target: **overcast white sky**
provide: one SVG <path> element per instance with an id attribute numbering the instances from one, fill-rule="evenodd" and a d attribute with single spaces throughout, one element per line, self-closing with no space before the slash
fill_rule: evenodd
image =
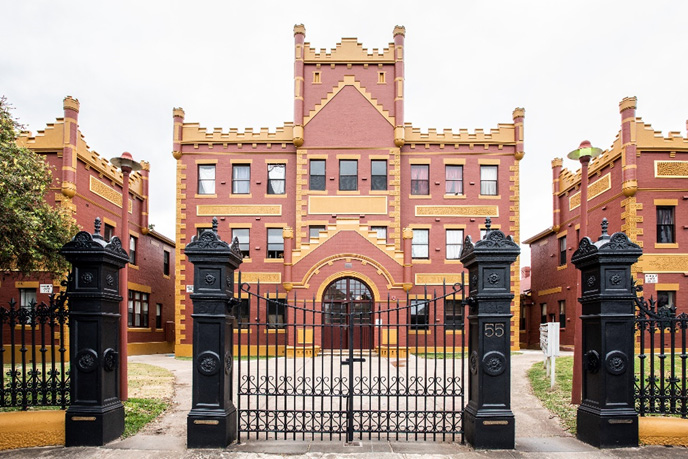
<path id="1" fill-rule="evenodd" d="M 686 58 L 688 1 L 470 1 L 420 2 L 402 1 L 222 1 L 30 1 L 0 0 L 2 51 L 0 55 L 0 90 L 16 108 L 15 116 L 34 133 L 62 114 L 62 99 L 69 94 L 81 102 L 79 125 L 90 147 L 108 159 L 125 151 L 151 163 L 151 221 L 161 233 L 174 238 L 175 161 L 172 156 L 172 107 L 183 107 L 188 120 L 209 128 L 277 127 L 293 119 L 293 24 L 304 23 L 307 41 L 315 48 L 333 48 L 342 37 L 357 37 L 366 48 L 385 48 L 391 41 L 394 25 L 405 25 L 405 121 L 423 129 L 496 128 L 498 123 L 510 123 L 514 107 L 526 108 L 525 131 L 526 155 L 521 164 L 521 238 L 526 239 L 551 225 L 551 158 L 564 156 L 585 138 L 601 148 L 609 148 L 619 128 L 618 102 L 625 96 L 638 96 L 638 115 L 662 132 L 681 131 L 685 137 L 688 114 L 688 62 Z M 566 159 L 565 166 L 577 170 L 578 165 Z M 529 254 L 523 253 L 522 266 L 529 262 Z"/>

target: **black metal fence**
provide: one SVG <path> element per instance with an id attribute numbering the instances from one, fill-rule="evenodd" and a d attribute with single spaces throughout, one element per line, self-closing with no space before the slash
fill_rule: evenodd
<path id="1" fill-rule="evenodd" d="M 686 349 L 688 322 L 688 315 L 684 313 L 676 315 L 676 305 L 659 305 L 652 297 L 648 300 L 641 296 L 636 299 L 636 314 L 635 323 L 638 336 L 636 358 L 635 397 L 637 413 L 642 416 L 654 414 L 679 416 L 683 418 L 688 418 L 687 363 L 688 356 Z M 642 292 L 642 286 L 635 286 L 636 292 Z"/>
<path id="2" fill-rule="evenodd" d="M 67 335 L 68 318 L 67 299 L 65 292 L 50 295 L 49 304 L 32 302 L 24 308 L 12 299 L 7 307 L 0 307 L 0 391 L 0 409 L 11 407 L 25 410 L 31 407 L 43 407 L 52 406 L 64 408 L 70 404 L 70 386 L 69 365 L 65 340 Z"/>
<path id="3" fill-rule="evenodd" d="M 462 416 L 464 405 L 465 300 L 462 285 L 439 287 L 439 291 L 397 300 L 375 301 L 366 284 L 354 278 L 341 278 L 330 285 L 320 299 L 300 300 L 293 293 L 288 297 L 276 290 L 239 282 L 242 301 L 235 306 L 234 315 L 237 319 L 234 337 L 237 378 L 237 398 L 239 441 L 249 438 L 340 440 L 369 439 L 463 441 Z"/>

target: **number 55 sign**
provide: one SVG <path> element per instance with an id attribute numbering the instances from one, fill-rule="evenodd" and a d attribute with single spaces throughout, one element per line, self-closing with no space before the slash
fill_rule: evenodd
<path id="1" fill-rule="evenodd" d="M 485 323 L 484 328 L 484 336 L 488 338 L 495 337 L 500 338 L 504 336 L 505 330 L 505 323 Z"/>

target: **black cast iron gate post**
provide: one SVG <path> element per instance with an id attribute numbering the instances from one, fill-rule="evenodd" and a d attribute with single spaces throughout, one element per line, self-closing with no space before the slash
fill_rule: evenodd
<path id="1" fill-rule="evenodd" d="M 66 413 L 66 446 L 101 446 L 121 436 L 124 430 L 124 408 L 119 397 L 120 377 L 118 359 L 120 352 L 119 330 L 120 326 L 119 306 L 121 299 L 119 288 L 119 271 L 130 260 L 118 237 L 113 237 L 108 244 L 100 234 L 100 219 L 96 219 L 94 235 L 82 230 L 61 249 L 61 253 L 72 265 L 72 271 L 68 279 L 67 293 L 69 309 L 71 404 Z"/>
<path id="2" fill-rule="evenodd" d="M 606 218 L 602 224 L 602 234 L 596 243 L 584 236 L 572 258 L 572 262 L 581 272 L 582 297 L 578 300 L 582 303 L 582 354 L 583 358 L 582 401 L 577 414 L 577 435 L 580 440 L 598 447 L 626 447 L 638 445 L 638 420 L 634 405 L 634 320 L 635 296 L 630 269 L 642 254 L 642 249 L 621 232 L 608 236 Z"/>
<path id="3" fill-rule="evenodd" d="M 193 347 L 192 408 L 187 417 L 187 447 L 192 448 L 223 448 L 237 439 L 237 412 L 232 400 L 233 346 L 233 318 L 230 310 L 234 293 L 234 272 L 243 261 L 237 240 L 231 246 L 217 236 L 217 219 L 213 218 L 213 230 L 205 230 L 199 237 L 195 237 L 185 248 L 185 255 L 194 266 L 194 291 L 190 296 L 193 303 Z"/>
<path id="4" fill-rule="evenodd" d="M 464 411 L 463 424 L 466 439 L 474 448 L 487 449 L 513 449 L 515 445 L 515 432 L 514 415 L 510 408 L 510 378 L 511 302 L 514 296 L 511 290 L 511 266 L 521 252 L 511 236 L 507 237 L 499 230 L 491 230 L 489 217 L 486 222 L 487 231 L 483 239 L 473 244 L 469 235 L 466 239 L 460 258 L 469 275 L 469 375 L 469 401 Z"/>

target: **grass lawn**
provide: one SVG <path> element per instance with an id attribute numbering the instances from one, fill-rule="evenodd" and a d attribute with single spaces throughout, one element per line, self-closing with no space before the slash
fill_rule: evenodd
<path id="1" fill-rule="evenodd" d="M 174 381 L 174 376 L 169 370 L 156 366 L 140 363 L 129 363 L 128 367 L 129 391 L 129 399 L 124 403 L 125 413 L 125 429 L 122 437 L 125 438 L 134 435 L 147 424 L 162 414 L 165 410 L 171 406 L 171 402 L 174 391 L 173 385 Z"/>
<path id="2" fill-rule="evenodd" d="M 577 405 L 570 404 L 572 386 L 573 356 L 556 358 L 555 371 L 555 384 L 554 388 L 550 388 L 550 377 L 547 375 L 542 362 L 535 363 L 528 372 L 528 376 L 535 395 L 539 398 L 545 407 L 560 418 L 563 427 L 575 436 L 576 432 L 576 419 Z"/>

